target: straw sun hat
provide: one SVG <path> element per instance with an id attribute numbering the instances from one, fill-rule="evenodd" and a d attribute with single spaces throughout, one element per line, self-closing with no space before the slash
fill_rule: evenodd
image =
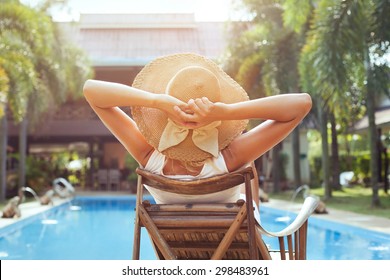
<path id="1" fill-rule="evenodd" d="M 157 94 L 169 94 L 185 102 L 205 96 L 212 102 L 235 103 L 248 100 L 248 96 L 244 89 L 211 60 L 196 54 L 184 53 L 165 56 L 155 59 L 144 67 L 136 77 L 133 83 L 133 87 Z M 198 131 L 178 128 L 170 121 L 165 113 L 159 109 L 143 107 L 132 107 L 132 115 L 139 129 L 149 144 L 169 158 L 187 162 L 200 163 L 213 156 L 220 151 L 229 145 L 232 140 L 243 132 L 248 122 L 247 120 L 234 120 L 211 123 Z M 181 134 L 181 139 L 166 146 L 164 138 L 173 138 L 177 134 Z M 208 148 L 209 142 L 218 142 L 214 144 L 214 152 Z M 177 133 L 171 129 L 178 129 Z M 200 140 L 194 140 L 199 136 Z"/>

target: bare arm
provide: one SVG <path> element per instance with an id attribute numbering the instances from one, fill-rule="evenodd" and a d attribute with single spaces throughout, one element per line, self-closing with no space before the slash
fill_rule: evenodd
<path id="1" fill-rule="evenodd" d="M 160 94 L 152 93 L 132 87 L 117 83 L 94 80 L 87 80 L 84 86 L 83 92 L 85 97 L 90 104 L 103 109 L 121 106 L 140 106 L 160 109 L 171 115 L 175 112 L 173 106 L 177 106 L 181 107 L 187 104 L 179 100 L 166 94 Z"/>
<path id="2" fill-rule="evenodd" d="M 265 121 L 248 132 L 236 138 L 227 148 L 222 151 L 229 171 L 235 170 L 259 157 L 285 138 L 301 121 L 311 109 L 311 97 L 307 94 L 284 94 L 232 104 L 212 103 L 205 98 L 194 100 L 189 102 L 188 106 L 193 113 L 189 114 L 176 107 L 176 111 L 186 123 L 188 127 L 195 128 L 216 120 L 260 119 Z"/>
<path id="3" fill-rule="evenodd" d="M 122 106 L 141 106 L 161 109 L 174 119 L 174 106 L 182 107 L 185 103 L 165 94 L 156 94 L 141 90 L 121 84 L 94 80 L 87 80 L 83 90 L 85 98 L 96 113 L 105 125 L 139 163 L 144 166 L 147 162 L 150 152 L 154 149 L 146 141 L 133 120 L 118 107 Z"/>

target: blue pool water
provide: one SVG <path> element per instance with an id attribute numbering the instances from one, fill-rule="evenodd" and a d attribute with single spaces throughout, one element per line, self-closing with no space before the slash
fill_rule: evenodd
<path id="1" fill-rule="evenodd" d="M 135 197 L 125 196 L 123 197 L 84 197 L 76 198 L 72 203 L 73 207 L 67 204 L 54 208 L 47 213 L 34 216 L 16 224 L 0 229 L 0 259 L 4 260 L 11 259 L 36 260 L 59 259 L 64 260 L 68 259 L 111 260 L 118 259 L 122 260 L 131 259 L 132 253 Z M 383 234 L 310 217 L 308 239 L 308 259 L 321 260 L 384 260 L 390 260 L 390 235 Z M 261 211 L 262 222 L 267 229 L 276 231 L 286 226 L 286 222 L 282 218 L 286 216 L 286 212 L 262 206 Z M 146 232 L 142 230 L 141 259 L 155 259 L 155 255 Z M 265 238 L 272 247 L 276 245 L 271 239 Z"/>
<path id="2" fill-rule="evenodd" d="M 340 223 L 333 222 L 318 218 L 314 215 L 309 220 L 307 258 L 313 260 L 390 260 L 390 235 Z M 267 230 L 272 231 L 280 230 L 287 226 L 289 222 L 282 222 L 286 216 L 286 212 L 281 210 L 265 207 L 262 206 L 261 211 L 262 223 Z M 272 247 L 277 245 L 277 240 L 266 237 L 264 237 L 265 242 Z M 294 218 L 295 214 L 288 214 L 287 217 Z"/>

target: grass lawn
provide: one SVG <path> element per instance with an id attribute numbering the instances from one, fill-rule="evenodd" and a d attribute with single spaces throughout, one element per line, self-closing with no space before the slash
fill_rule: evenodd
<path id="1" fill-rule="evenodd" d="M 371 188 L 367 188 L 359 186 L 354 186 L 352 187 L 345 187 L 338 191 L 333 191 L 332 194 L 333 197 L 328 201 L 324 201 L 327 207 L 336 209 L 349 211 L 357 213 L 372 215 L 380 217 L 388 218 L 390 219 L 390 194 L 385 194 L 383 190 L 379 190 L 379 194 L 381 206 L 377 208 L 371 207 L 372 193 Z M 286 191 L 278 194 L 269 194 L 270 199 L 274 198 L 284 200 L 290 200 L 294 191 Z M 310 189 L 310 193 L 319 196 L 323 201 L 324 193 L 323 188 L 314 188 Z M 302 194 L 301 192 L 297 197 L 296 202 L 303 202 Z"/>

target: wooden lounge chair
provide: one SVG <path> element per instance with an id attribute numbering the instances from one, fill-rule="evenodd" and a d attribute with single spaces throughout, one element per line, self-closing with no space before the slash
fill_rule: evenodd
<path id="1" fill-rule="evenodd" d="M 278 259 L 306 259 L 307 223 L 309 217 L 315 209 L 317 202 L 314 198 L 308 197 L 296 219 L 286 228 L 279 232 L 270 232 L 266 230 L 255 220 L 250 180 L 254 177 L 251 166 L 238 171 L 227 174 L 192 181 L 172 179 L 151 173 L 143 169 L 137 168 L 138 178 L 133 255 L 133 259 L 139 259 L 140 251 L 141 227 L 145 227 L 151 239 L 159 259 L 273 259 L 274 255 L 262 240 L 262 233 L 279 239 Z M 240 200 L 235 203 L 191 204 L 153 204 L 148 201 L 143 201 L 143 185 L 174 193 L 198 195 L 216 192 L 233 187 L 245 182 L 246 200 Z"/>

